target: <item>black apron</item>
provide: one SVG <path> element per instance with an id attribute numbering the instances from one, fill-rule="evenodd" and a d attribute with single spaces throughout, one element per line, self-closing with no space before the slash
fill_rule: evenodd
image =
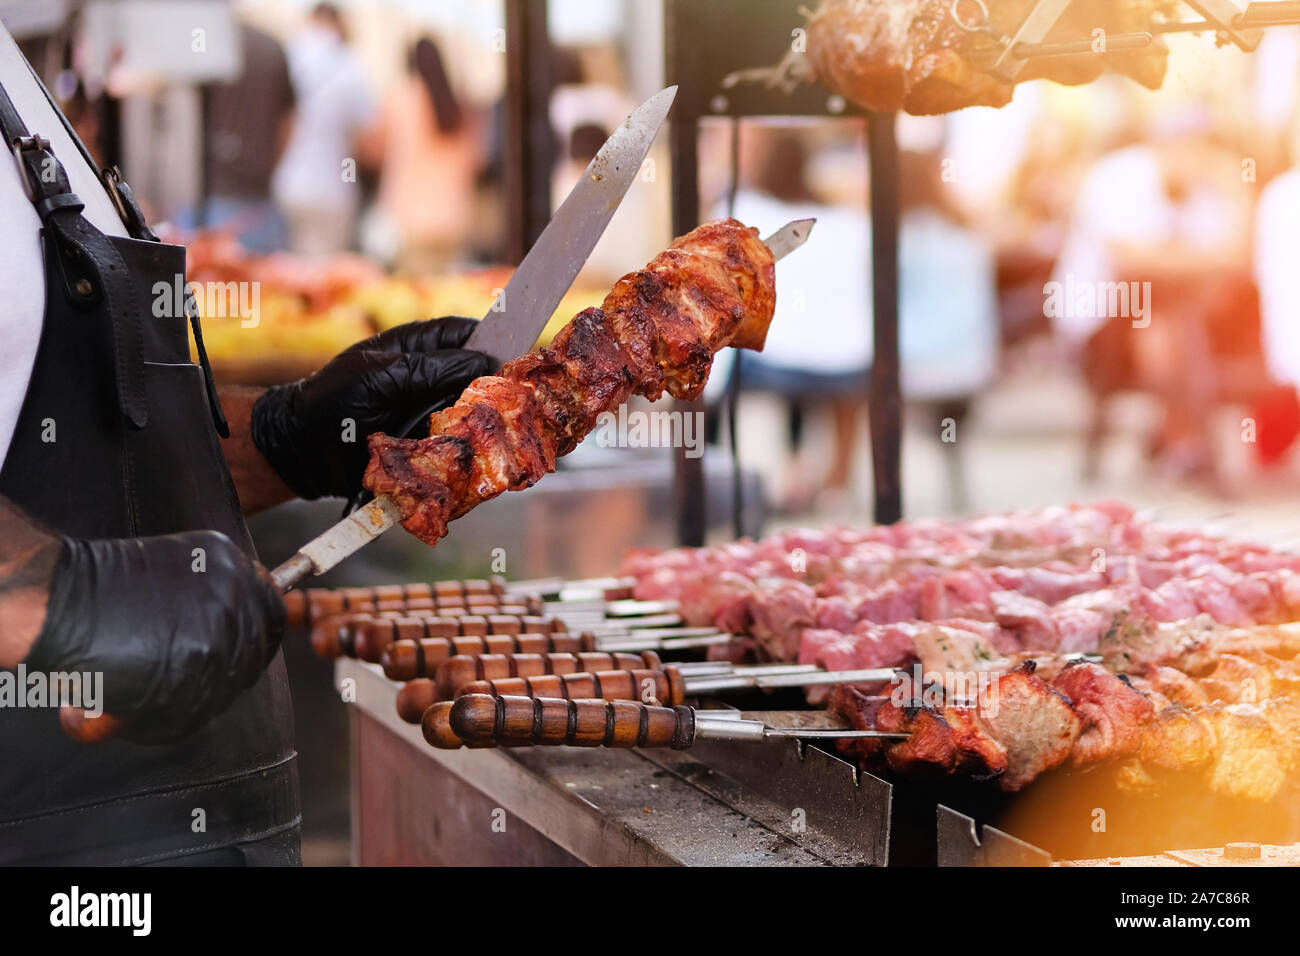
<path id="1" fill-rule="evenodd" d="M 88 222 L 47 142 L 30 135 L 0 86 L 0 129 L 15 155 L 42 225 L 46 302 L 39 348 L 17 426 L 0 475 L 0 492 L 34 517 L 66 535 L 83 538 L 137 537 L 200 529 L 220 530 L 255 556 L 216 434 L 226 428 L 211 378 L 192 299 L 177 310 L 171 290 L 184 281 L 185 249 L 158 242 L 115 169 L 101 175 L 133 239 L 106 236 Z M 203 729 L 172 745 L 146 746 L 116 739 L 97 745 L 79 745 L 62 734 L 55 708 L 0 708 L 0 863 L 144 864 L 173 862 L 299 863 L 299 797 L 289 689 L 282 656 L 278 654 L 258 683 Z M 189 328 L 193 329 L 202 364 L 190 362 Z"/>

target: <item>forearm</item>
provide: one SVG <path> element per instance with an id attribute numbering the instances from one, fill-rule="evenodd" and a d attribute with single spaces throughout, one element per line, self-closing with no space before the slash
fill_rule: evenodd
<path id="1" fill-rule="evenodd" d="M 5 498 L 0 496 L 0 667 L 12 668 L 27 657 L 29 650 L 44 626 L 51 578 L 59 557 L 61 542 L 57 534 L 42 528 Z"/>
<path id="2" fill-rule="evenodd" d="M 251 437 L 250 422 L 253 405 L 262 393 L 260 389 L 237 387 L 221 387 L 218 392 L 230 426 L 230 437 L 222 441 L 223 451 L 244 513 L 251 515 L 295 497 L 255 445 Z"/>

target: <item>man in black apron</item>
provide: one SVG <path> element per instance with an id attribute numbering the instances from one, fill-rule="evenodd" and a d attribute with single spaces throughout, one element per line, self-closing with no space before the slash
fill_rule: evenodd
<path id="1" fill-rule="evenodd" d="M 56 706 L 0 706 L 0 863 L 173 863 L 286 864 L 299 862 L 299 799 L 288 686 L 279 648 L 285 610 L 256 557 L 241 515 L 292 496 L 350 496 L 359 486 L 369 431 L 400 431 L 424 409 L 444 403 L 492 365 L 486 356 L 460 349 L 473 324 L 456 318 L 411 324 L 354 346 L 308 380 L 256 395 L 221 392 L 231 416 L 229 426 L 210 373 L 192 300 L 181 314 L 157 315 L 155 285 L 184 276 L 185 250 L 158 242 L 115 170 L 99 176 L 131 236 L 107 236 L 89 222 L 60 162 L 93 164 L 87 154 L 55 157 L 48 141 L 30 131 L 0 84 L 0 129 L 15 161 L 41 224 L 45 309 L 36 360 L 0 476 L 0 667 L 32 674 L 102 673 L 104 710 L 127 720 L 120 736 L 95 745 L 76 744 L 62 732 Z M 201 364 L 188 359 L 191 329 Z"/>

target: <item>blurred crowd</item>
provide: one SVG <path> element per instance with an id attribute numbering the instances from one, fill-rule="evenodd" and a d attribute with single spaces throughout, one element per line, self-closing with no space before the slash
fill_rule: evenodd
<path id="1" fill-rule="evenodd" d="M 1027 348 L 1072 365 L 1085 382 L 1091 405 L 1084 468 L 1098 471 L 1112 397 L 1138 391 L 1157 401 L 1162 413 L 1147 442 L 1148 461 L 1166 473 L 1216 484 L 1223 480 L 1210 424 L 1219 408 L 1238 406 L 1259 466 L 1285 461 L 1300 429 L 1300 322 L 1295 314 L 1300 293 L 1300 154 L 1296 150 L 1300 31 L 1272 30 L 1258 53 L 1249 57 L 1192 35 L 1173 37 L 1170 76 L 1158 94 L 1111 76 L 1081 89 L 1026 83 L 1003 110 L 971 109 L 944 118 L 901 118 L 901 371 L 906 400 L 960 432 L 977 397 Z M 317 259 L 355 250 L 401 274 L 437 274 L 504 259 L 502 59 L 461 54 L 453 66 L 436 31 L 407 31 L 377 78 L 375 50 L 360 51 L 352 34 L 360 6 L 299 6 L 269 26 L 242 3 L 237 74 L 198 85 L 201 158 L 198 189 L 176 201 L 127 164 L 153 214 L 185 232 L 220 229 L 254 252 L 288 251 Z M 717 408 L 729 390 L 777 395 L 786 406 L 788 454 L 778 504 L 796 512 L 849 491 L 872 364 L 869 180 L 862 121 L 707 123 L 702 140 L 703 214 L 731 214 L 769 230 L 792 218 L 817 217 L 816 244 L 778 266 L 779 310 L 765 353 L 720 362 L 706 397 Z M 562 199 L 606 137 L 638 100 L 626 66 L 637 37 L 556 48 L 551 119 L 558 150 L 552 201 Z M 103 83 L 85 82 L 72 39 L 41 52 L 58 78 L 54 91 L 101 160 L 124 161 L 124 117 L 104 106 L 134 81 L 110 59 Z M 666 241 L 668 191 L 637 184 L 592 257 L 587 277 L 605 284 L 651 256 Z M 834 437 L 830 459 L 801 455 L 807 416 L 826 414 Z M 961 507 L 960 442 L 950 452 L 954 505 Z"/>

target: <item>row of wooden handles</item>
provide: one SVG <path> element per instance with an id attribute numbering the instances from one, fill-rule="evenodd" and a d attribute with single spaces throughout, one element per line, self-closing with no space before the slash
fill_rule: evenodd
<path id="1" fill-rule="evenodd" d="M 580 652 L 576 653 L 455 656 L 441 663 L 433 678 L 411 679 L 398 692 L 395 703 L 400 717 L 410 723 L 419 723 L 426 708 L 439 701 L 450 700 L 466 692 L 470 686 L 484 693 L 512 693 L 526 696 L 576 698 L 583 697 L 679 703 L 685 696 L 684 680 L 677 668 L 664 666 L 655 651 L 636 653 Z"/>
<path id="2" fill-rule="evenodd" d="M 523 634 L 562 634 L 568 631 L 562 620 L 524 613 L 449 616 L 439 611 L 409 611 L 405 612 L 351 612 L 322 619 L 312 626 L 310 638 L 314 652 L 322 658 L 354 657 L 376 664 L 380 661 L 384 650 L 395 641 L 458 637 L 519 636 Z"/>
<path id="3" fill-rule="evenodd" d="M 509 601 L 503 579 L 456 582 L 416 583 L 400 585 L 382 585 L 370 587 L 326 588 L 308 588 L 289 591 L 284 595 L 288 626 L 293 627 L 312 622 L 326 616 L 368 605 L 386 604 L 417 605 L 427 602 L 449 606 Z"/>
<path id="4" fill-rule="evenodd" d="M 475 656 L 493 654 L 578 654 L 595 652 L 597 648 L 595 637 L 587 633 L 575 635 L 558 632 L 550 634 L 534 633 L 507 635 L 432 637 L 395 640 L 386 646 L 379 657 L 385 674 L 390 680 L 403 681 L 434 676 L 440 666 L 450 658 L 464 655 Z"/>
<path id="5" fill-rule="evenodd" d="M 428 743 L 442 750 L 469 747 L 564 745 L 587 747 L 666 747 L 683 750 L 694 742 L 696 729 L 695 710 L 685 706 L 666 707 L 625 700 L 571 700 L 473 694 L 431 705 L 422 716 L 422 732 Z"/>

